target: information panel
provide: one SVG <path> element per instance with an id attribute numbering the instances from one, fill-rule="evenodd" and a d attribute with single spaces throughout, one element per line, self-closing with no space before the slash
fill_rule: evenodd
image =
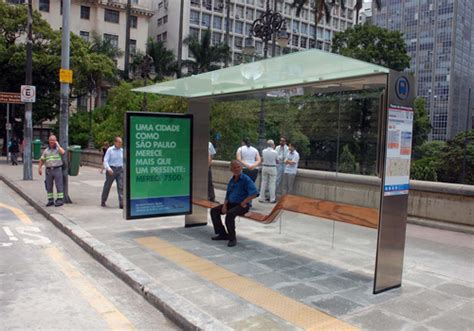
<path id="1" fill-rule="evenodd" d="M 384 196 L 395 195 L 401 195 L 408 194 L 410 175 L 410 162 L 412 150 L 413 109 L 410 107 L 390 105 L 388 112 L 387 148 L 387 152 L 384 187 Z"/>
<path id="2" fill-rule="evenodd" d="M 126 219 L 131 219 L 190 214 L 192 210 L 192 119 L 192 115 L 183 115 L 171 114 L 126 112 L 126 120 L 126 206 L 125 211 Z"/>

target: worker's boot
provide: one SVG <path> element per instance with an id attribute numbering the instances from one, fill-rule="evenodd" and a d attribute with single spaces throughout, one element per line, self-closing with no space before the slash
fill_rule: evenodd
<path id="1" fill-rule="evenodd" d="M 63 205 L 64 204 L 63 199 L 57 199 L 54 205 L 56 206 L 54 207 L 59 207 Z"/>
<path id="2" fill-rule="evenodd" d="M 54 205 L 55 203 L 54 204 L 54 199 L 48 199 L 48 201 L 46 205 L 46 207 L 49 207 Z"/>

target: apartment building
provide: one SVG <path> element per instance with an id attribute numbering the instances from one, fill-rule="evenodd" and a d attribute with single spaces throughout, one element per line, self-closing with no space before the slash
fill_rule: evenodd
<path id="1" fill-rule="evenodd" d="M 212 43 L 216 44 L 225 41 L 227 15 L 227 5 L 230 1 L 230 37 L 229 42 L 232 54 L 232 63 L 237 64 L 243 61 L 243 49 L 245 45 L 255 47 L 257 57 L 263 56 L 263 44 L 258 38 L 248 39 L 253 21 L 259 17 L 266 9 L 266 0 L 199 0 L 184 0 L 183 37 L 196 36 L 200 38 L 205 30 L 209 29 L 212 33 Z M 353 0 L 347 1 L 347 8 L 343 10 L 336 6 L 332 10 L 332 18 L 329 23 L 323 19 L 318 25 L 318 31 L 317 40 L 314 40 L 315 31 L 314 16 L 311 6 L 305 6 L 298 18 L 291 6 L 292 0 L 270 0 L 270 8 L 274 7 L 274 1 L 277 1 L 277 10 L 285 17 L 287 30 L 290 37 L 287 51 L 295 51 L 317 47 L 329 52 L 332 38 L 335 32 L 344 30 L 353 25 L 354 5 Z M 177 54 L 180 7 L 180 0 L 156 0 L 154 9 L 155 13 L 150 24 L 150 36 L 156 40 L 165 42 L 168 48 L 174 50 Z M 183 60 L 191 57 L 185 44 L 183 50 Z M 276 55 L 280 54 L 282 50 L 276 45 Z M 269 56 L 271 56 L 271 46 L 269 46 Z"/>
<path id="2" fill-rule="evenodd" d="M 418 96 L 425 98 L 432 126 L 431 139 L 436 140 L 448 140 L 472 125 L 472 109 L 468 112 L 468 103 L 469 87 L 473 90 L 471 98 L 474 99 L 474 0 L 382 0 L 382 9 L 378 11 L 374 9 L 372 23 L 393 30 L 397 30 L 403 33 L 411 60 L 409 72 L 414 73 L 417 81 L 417 92 Z M 471 106 L 474 104 L 471 99 Z"/>
<path id="3" fill-rule="evenodd" d="M 70 28 L 72 32 L 80 36 L 86 40 L 90 39 L 94 33 L 104 38 L 109 40 L 121 50 L 125 50 L 126 20 L 126 10 L 127 0 L 71 0 L 70 23 Z M 132 53 L 138 50 L 145 52 L 150 20 L 154 13 L 151 9 L 152 0 L 132 0 L 131 19 L 130 47 Z M 53 29 L 60 29 L 62 25 L 62 0 L 33 0 L 33 8 L 41 13 L 42 17 L 51 25 Z M 124 56 L 118 60 L 117 65 L 119 69 L 124 69 Z M 18 4 L 25 3 L 27 0 L 7 0 L 8 3 Z"/>

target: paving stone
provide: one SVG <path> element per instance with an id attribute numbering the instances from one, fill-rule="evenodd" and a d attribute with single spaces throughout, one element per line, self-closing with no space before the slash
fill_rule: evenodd
<path id="1" fill-rule="evenodd" d="M 449 314 L 453 316 L 463 317 L 469 319 L 474 322 L 474 301 L 470 301 L 449 311 Z"/>
<path id="2" fill-rule="evenodd" d="M 435 289 L 450 295 L 456 295 L 465 298 L 473 299 L 474 297 L 474 287 L 464 285 L 456 283 L 446 283 L 436 287 Z"/>
<path id="3" fill-rule="evenodd" d="M 278 291 L 292 298 L 299 300 L 303 300 L 310 297 L 322 294 L 321 290 L 318 289 L 301 283 L 296 283 L 298 284 L 294 284 L 278 288 Z"/>
<path id="4" fill-rule="evenodd" d="M 269 268 L 268 268 L 251 263 L 247 262 L 243 262 L 243 263 L 232 264 L 226 266 L 226 269 L 243 276 L 252 276 L 260 274 L 268 273 L 269 272 Z"/>
<path id="5" fill-rule="evenodd" d="M 314 301 L 311 301 L 311 304 L 317 308 L 331 315 L 336 317 L 340 317 L 348 314 L 359 308 L 362 308 L 363 306 L 352 301 L 346 299 L 340 296 L 335 296 L 331 297 L 322 299 Z"/>
<path id="6" fill-rule="evenodd" d="M 350 318 L 347 321 L 351 324 L 359 327 L 364 330 L 400 330 L 409 324 L 403 319 L 395 315 L 376 309 L 377 310 L 372 310 Z"/>
<path id="7" fill-rule="evenodd" d="M 231 327 L 236 330 L 289 330 L 287 331 L 299 330 L 299 329 L 282 320 L 281 320 L 270 314 L 266 313 L 267 314 L 256 315 L 258 316 L 252 316 L 230 324 Z"/>
<path id="8" fill-rule="evenodd" d="M 403 275 L 403 280 L 407 280 L 420 285 L 424 287 L 433 287 L 441 284 L 446 282 L 446 278 L 444 277 L 440 277 L 439 275 L 435 275 L 425 271 L 414 271 Z"/>
<path id="9" fill-rule="evenodd" d="M 347 278 L 336 276 L 338 275 L 330 275 L 306 281 L 310 284 L 313 284 L 318 287 L 326 288 L 329 291 L 333 292 L 347 290 L 359 286 L 359 283 L 356 282 Z"/>
<path id="10" fill-rule="evenodd" d="M 323 273 L 317 270 L 303 266 L 304 267 L 294 268 L 295 269 L 282 270 L 281 273 L 282 273 L 291 277 L 292 277 L 303 280 L 303 279 L 307 279 L 321 276 Z"/>
<path id="11" fill-rule="evenodd" d="M 437 307 L 435 302 L 426 301 L 427 298 L 418 294 L 399 298 L 391 301 L 378 307 L 391 313 L 394 313 L 414 321 L 420 322 L 439 315 L 444 309 Z"/>
<path id="12" fill-rule="evenodd" d="M 474 329 L 474 322 L 471 320 L 462 316 L 454 316 L 448 313 L 447 313 L 433 319 L 427 323 L 427 325 L 436 329 L 441 330 L 464 330 L 468 331 Z"/>
<path id="13" fill-rule="evenodd" d="M 267 272 L 269 273 L 265 273 L 252 276 L 252 280 L 253 279 L 266 286 L 274 288 L 280 286 L 280 287 L 285 285 L 288 283 L 293 283 L 297 280 L 287 275 L 277 272 Z"/>
<path id="14" fill-rule="evenodd" d="M 346 278 L 356 282 L 360 284 L 364 284 L 366 283 L 373 282 L 374 278 L 374 274 L 368 274 L 361 270 L 356 270 L 358 271 L 351 271 L 342 273 L 338 275 L 338 276 Z"/>
<path id="15" fill-rule="evenodd" d="M 214 305 L 204 305 L 200 307 L 203 311 L 215 317 L 226 324 L 238 323 L 238 322 L 246 320 L 253 317 L 261 316 L 264 312 L 262 310 L 250 305 L 239 303 L 241 304 L 236 304 L 224 306 Z"/>
<path id="16" fill-rule="evenodd" d="M 285 258 L 271 258 L 273 259 L 261 260 L 256 263 L 261 264 L 262 264 L 276 271 L 286 269 L 298 267 L 300 264 L 296 262 L 289 260 Z"/>

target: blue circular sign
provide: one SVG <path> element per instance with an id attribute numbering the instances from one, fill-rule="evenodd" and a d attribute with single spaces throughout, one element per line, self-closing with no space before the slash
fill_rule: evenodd
<path id="1" fill-rule="evenodd" d="M 408 98 L 410 92 L 410 88 L 408 79 L 405 77 L 403 76 L 397 79 L 395 87 L 397 97 L 402 100 L 404 100 Z"/>

